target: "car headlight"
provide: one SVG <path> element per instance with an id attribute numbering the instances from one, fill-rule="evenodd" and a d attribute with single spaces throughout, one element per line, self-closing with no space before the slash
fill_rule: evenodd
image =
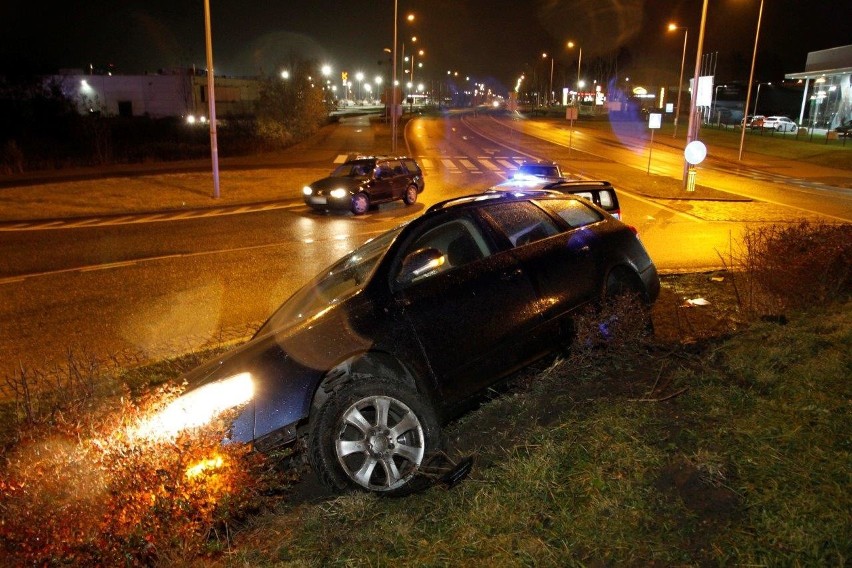
<path id="1" fill-rule="evenodd" d="M 339 199 L 343 198 L 347 196 L 349 192 L 346 189 L 342 188 L 336 188 L 330 192 L 330 196 L 334 198 Z"/>
<path id="2" fill-rule="evenodd" d="M 304 186 L 302 191 L 305 196 L 309 196 L 312 195 L 313 191 L 311 187 L 309 186 Z"/>
<path id="3" fill-rule="evenodd" d="M 212 382 L 190 391 L 178 397 L 163 409 L 147 420 L 138 428 L 137 435 L 146 438 L 172 438 L 183 430 L 200 427 L 208 424 L 221 413 L 249 402 L 254 394 L 254 384 L 250 373 L 245 372 Z"/>

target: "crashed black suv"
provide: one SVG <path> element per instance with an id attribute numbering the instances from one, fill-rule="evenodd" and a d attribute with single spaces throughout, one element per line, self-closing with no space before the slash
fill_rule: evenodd
<path id="1" fill-rule="evenodd" d="M 258 451 L 304 441 L 309 461 L 320 480 L 335 490 L 357 489 L 398 496 L 429 484 L 443 455 L 441 428 L 500 380 L 529 363 L 566 345 L 574 336 L 574 318 L 607 297 L 630 291 L 649 304 L 657 298 L 660 285 L 655 266 L 634 231 L 584 198 L 540 192 L 478 194 L 436 204 L 424 214 L 366 243 L 323 271 L 285 302 L 248 342 L 207 362 L 184 377 L 190 389 L 166 409 L 154 432 L 164 434 L 208 423 L 219 413 L 231 414 L 229 440 L 252 444 Z"/>
<path id="2" fill-rule="evenodd" d="M 425 186 L 421 169 L 414 159 L 407 157 L 370 156 L 350 159 L 339 166 L 327 177 L 314 182 L 303 188 L 305 203 L 316 210 L 350 211 L 356 215 L 365 214 L 373 205 L 400 199 L 407 205 L 414 204 Z"/>

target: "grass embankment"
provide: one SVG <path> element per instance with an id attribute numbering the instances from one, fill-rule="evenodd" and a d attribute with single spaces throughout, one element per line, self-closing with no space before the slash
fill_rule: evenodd
<path id="1" fill-rule="evenodd" d="M 254 520 L 254 528 L 239 536 L 233 563 L 259 565 L 504 565 L 845 565 L 852 557 L 850 422 L 852 315 L 847 304 L 842 309 L 798 314 L 785 325 L 765 322 L 731 338 L 667 352 L 600 353 L 579 367 L 569 359 L 559 361 L 533 380 L 528 389 L 494 400 L 460 422 L 451 433 L 458 444 L 474 452 L 477 462 L 472 478 L 449 490 L 438 488 L 398 501 L 355 494 L 291 510 L 285 504 L 277 514 Z"/>
<path id="2" fill-rule="evenodd" d="M 790 164 L 784 164 L 785 160 L 845 170 L 852 170 L 852 143 L 844 139 L 827 140 L 824 133 L 810 135 L 803 128 L 797 135 L 793 133 L 776 133 L 772 131 L 747 130 L 743 145 L 743 157 L 746 163 L 756 158 L 770 167 L 778 167 L 778 174 L 789 175 L 792 170 Z M 737 127 L 720 127 L 713 125 L 701 126 L 699 138 L 708 146 L 709 155 L 738 161 L 741 138 L 741 130 Z M 655 144 L 672 144 L 682 147 L 686 139 L 685 123 L 678 129 L 676 138 L 671 137 L 674 131 L 672 123 L 665 123 L 656 133 Z M 622 123 L 599 119 L 581 119 L 574 124 L 581 128 L 612 130 Z M 646 126 L 631 122 L 634 131 L 649 135 Z M 564 119 L 559 119 L 560 123 L 564 123 Z"/>

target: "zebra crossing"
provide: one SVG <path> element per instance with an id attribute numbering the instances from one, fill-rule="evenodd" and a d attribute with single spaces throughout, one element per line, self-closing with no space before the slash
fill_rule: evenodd
<path id="1" fill-rule="evenodd" d="M 529 158 L 521 156 L 479 156 L 475 157 L 463 156 L 448 156 L 434 157 L 416 156 L 415 158 L 426 174 L 449 174 L 453 175 L 490 173 L 500 175 L 509 175 L 520 166 L 522 162 L 529 161 Z"/>

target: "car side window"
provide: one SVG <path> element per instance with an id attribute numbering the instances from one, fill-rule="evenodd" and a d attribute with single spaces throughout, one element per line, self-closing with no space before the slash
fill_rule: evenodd
<path id="1" fill-rule="evenodd" d="M 416 175 L 420 175 L 420 170 L 417 164 L 414 160 L 404 160 L 404 164 L 409 173 Z"/>
<path id="2" fill-rule="evenodd" d="M 539 202 L 541 205 L 564 220 L 571 228 L 577 228 L 585 226 L 601 221 L 603 217 L 599 212 L 580 200 L 573 199 L 565 200 L 551 200 Z"/>
<path id="3" fill-rule="evenodd" d="M 522 246 L 551 236 L 559 233 L 560 229 L 549 215 L 531 203 L 525 202 L 501 204 L 486 208 L 487 213 L 508 237 L 513 246 Z"/>
<path id="4" fill-rule="evenodd" d="M 400 161 L 396 160 L 397 161 L 392 161 L 388 162 L 388 168 L 392 171 L 395 176 L 406 174 L 404 168 Z"/>
<path id="5" fill-rule="evenodd" d="M 383 163 L 377 167 L 375 171 L 375 179 L 381 179 L 393 176 L 393 170 L 387 163 Z"/>
<path id="6" fill-rule="evenodd" d="M 491 250 L 478 226 L 468 218 L 460 217 L 447 221 L 428 229 L 406 246 L 401 256 L 403 260 L 396 278 L 398 284 L 413 283 L 446 271 L 475 262 L 491 255 Z M 411 262 L 416 262 L 418 266 L 413 266 Z"/>

